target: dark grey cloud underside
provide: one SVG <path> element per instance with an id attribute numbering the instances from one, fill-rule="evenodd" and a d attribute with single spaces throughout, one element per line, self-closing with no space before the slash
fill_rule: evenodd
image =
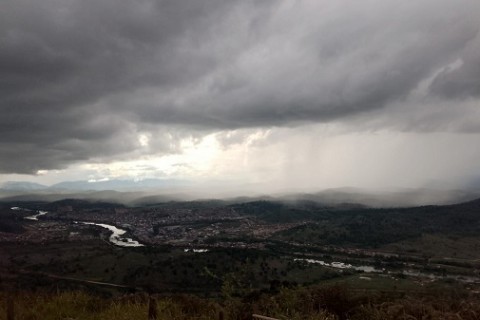
<path id="1" fill-rule="evenodd" d="M 315 4 L 305 2 L 197 0 L 176 1 L 50 0 L 4 0 L 0 13 L 0 172 L 33 173 L 40 169 L 62 168 L 74 162 L 106 159 L 144 152 L 170 152 L 176 138 L 197 130 L 211 130 L 250 127 L 295 125 L 307 121 L 323 122 L 348 118 L 359 113 L 386 108 L 389 103 L 405 99 L 418 83 L 457 59 L 462 59 L 463 65 L 453 70 L 443 69 L 431 83 L 431 94 L 444 99 L 472 99 L 480 94 L 479 2 L 475 0 L 449 1 L 419 1 L 414 4 L 383 1 L 370 1 L 354 5 L 346 2 Z M 147 151 L 138 151 L 138 133 L 150 132 L 159 140 Z"/>
<path id="2" fill-rule="evenodd" d="M 462 61 L 462 65 L 458 68 L 451 70 L 447 68 L 437 76 L 432 84 L 431 88 L 433 92 L 448 98 L 461 98 L 476 97 L 480 96 L 480 32 L 477 31 L 476 37 L 467 42 L 461 56 Z"/>

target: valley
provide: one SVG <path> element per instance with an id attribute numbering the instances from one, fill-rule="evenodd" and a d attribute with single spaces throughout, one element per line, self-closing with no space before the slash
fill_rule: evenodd
<path id="1" fill-rule="evenodd" d="M 355 287 L 368 289 L 383 284 L 383 290 L 396 290 L 405 285 L 412 290 L 420 290 L 427 285 L 459 285 L 473 292 L 480 290 L 480 256 L 478 256 L 480 223 L 479 200 L 457 205 L 383 209 L 370 209 L 363 207 L 325 206 L 310 202 L 288 203 L 261 201 L 238 203 L 225 203 L 221 201 L 172 202 L 140 207 L 128 207 L 112 203 L 93 202 L 78 200 L 63 200 L 51 203 L 34 202 L 2 204 L 0 248 L 2 274 L 24 284 L 23 278 L 41 278 L 46 275 L 52 276 L 39 282 L 47 286 L 54 282 L 54 277 L 68 283 L 67 278 L 71 279 L 109 283 L 125 287 L 164 293 L 192 292 L 215 296 L 220 292 L 225 279 L 232 276 L 241 277 L 251 290 L 265 290 L 278 283 L 286 285 L 310 285 L 333 281 L 345 281 L 354 283 Z"/>

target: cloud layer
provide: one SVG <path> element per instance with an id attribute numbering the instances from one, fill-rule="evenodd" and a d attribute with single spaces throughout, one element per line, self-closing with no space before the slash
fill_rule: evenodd
<path id="1" fill-rule="evenodd" d="M 480 2 L 476 0 L 427 0 L 408 2 L 371 0 L 359 2 L 347 1 L 306 1 L 140 0 L 135 2 L 124 0 L 4 0 L 0 17 L 0 173 L 34 173 L 39 170 L 64 168 L 74 163 L 133 158 L 149 154 L 167 154 L 181 151 L 180 140 L 186 137 L 200 137 L 211 132 L 244 128 L 292 127 L 307 123 L 345 122 L 352 130 L 389 129 L 407 131 L 446 131 L 480 133 L 478 111 L 480 87 Z"/>

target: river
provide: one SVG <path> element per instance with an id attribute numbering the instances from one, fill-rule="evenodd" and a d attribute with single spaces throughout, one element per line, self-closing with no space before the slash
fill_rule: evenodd
<path id="1" fill-rule="evenodd" d="M 38 221 L 38 217 L 41 216 L 45 215 L 49 212 L 45 211 L 37 211 L 37 214 L 30 216 L 25 217 L 25 219 L 31 220 Z"/>
<path id="2" fill-rule="evenodd" d="M 397 272 L 387 271 L 383 267 L 382 269 L 378 269 L 372 266 L 365 265 L 359 266 L 354 266 L 350 264 L 341 262 L 336 262 L 328 263 L 321 260 L 309 259 L 303 259 L 295 258 L 294 261 L 301 262 L 305 262 L 311 264 L 317 264 L 328 267 L 340 269 L 351 269 L 368 273 L 383 273 L 392 274 L 399 273 L 404 275 L 409 276 L 433 279 L 452 279 L 460 282 L 469 283 L 480 283 L 480 278 L 478 277 L 462 275 L 452 274 L 447 274 L 443 276 L 438 275 L 431 273 L 422 272 L 417 270 L 403 269 Z"/>
<path id="3" fill-rule="evenodd" d="M 133 238 L 122 237 L 127 231 L 116 227 L 111 225 L 99 223 L 87 222 L 83 222 L 79 221 L 74 223 L 79 223 L 83 224 L 100 226 L 101 227 L 110 230 L 112 233 L 109 238 L 109 241 L 114 244 L 121 247 L 143 247 L 144 245 L 135 240 L 131 239 Z"/>
<path id="4" fill-rule="evenodd" d="M 121 229 L 111 225 L 106 224 L 102 224 L 90 222 L 74 222 L 79 223 L 91 225 L 96 225 L 107 229 L 112 232 L 111 236 L 109 237 L 109 241 L 113 244 L 123 247 L 140 247 L 145 246 L 132 238 L 122 237 L 126 232 L 126 230 Z M 24 217 L 24 219 L 35 221 L 38 221 L 38 217 L 45 215 L 49 212 L 39 210 L 33 215 Z M 11 210 L 20 211 L 31 211 L 33 210 L 17 207 L 12 207 Z"/>
<path id="5" fill-rule="evenodd" d="M 41 216 L 42 216 L 48 213 L 47 211 L 43 211 L 39 210 L 40 211 L 36 211 L 36 214 L 29 216 L 24 217 L 24 219 L 36 221 L 38 221 L 38 217 Z M 33 211 L 31 210 L 18 207 L 11 207 L 11 210 L 20 211 Z"/>
<path id="6" fill-rule="evenodd" d="M 353 269 L 358 271 L 362 271 L 368 273 L 380 273 L 384 272 L 385 269 L 377 269 L 371 266 L 364 265 L 362 266 L 354 266 L 350 264 L 341 262 L 334 262 L 328 263 L 320 260 L 310 259 L 303 259 L 295 258 L 294 261 L 299 261 L 308 263 L 313 264 L 317 264 L 338 269 Z"/>

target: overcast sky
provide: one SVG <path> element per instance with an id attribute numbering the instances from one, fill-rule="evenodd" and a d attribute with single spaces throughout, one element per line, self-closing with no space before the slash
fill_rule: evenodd
<path id="1" fill-rule="evenodd" d="M 254 0 L 2 0 L 0 9 L 0 181 L 25 180 L 48 184 L 66 180 L 95 180 L 121 178 L 178 178 L 196 181 L 225 181 L 234 184 L 256 184 L 268 191 L 276 188 L 317 189 L 345 186 L 376 188 L 393 187 L 415 187 L 435 184 L 458 185 L 480 176 L 480 0 L 419 0 L 415 1 L 381 0 L 308 0 L 302 1 Z"/>

